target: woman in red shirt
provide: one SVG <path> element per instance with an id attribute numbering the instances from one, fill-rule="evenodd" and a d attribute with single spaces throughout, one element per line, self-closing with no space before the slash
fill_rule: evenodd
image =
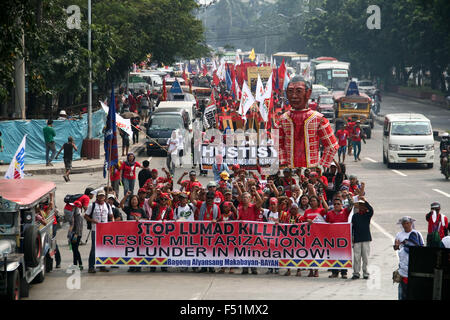
<path id="1" fill-rule="evenodd" d="M 133 153 L 129 153 L 127 156 L 127 161 L 124 161 L 121 166 L 120 169 L 122 173 L 122 180 L 124 188 L 124 194 L 125 196 L 129 190 L 132 194 L 134 194 L 134 190 L 136 179 L 136 168 L 138 167 L 142 167 L 141 164 L 135 161 L 135 157 Z"/>
<path id="2" fill-rule="evenodd" d="M 120 170 L 121 162 L 118 163 L 120 164 L 116 164 L 110 168 L 110 177 L 111 185 L 116 194 L 116 197 L 120 196 L 119 195 L 119 187 L 120 183 L 121 171 Z"/>
<path id="3" fill-rule="evenodd" d="M 325 222 L 324 218 L 328 210 L 328 207 L 326 202 L 324 200 L 322 195 L 319 200 L 318 196 L 313 195 L 310 197 L 310 201 L 309 203 L 311 208 L 306 210 L 304 216 L 304 220 L 311 224 L 315 222 Z M 319 277 L 318 270 L 309 269 L 310 271 L 308 277 Z M 323 207 L 319 207 L 321 202 L 322 202 Z"/>
<path id="4" fill-rule="evenodd" d="M 349 208 L 343 208 L 342 201 L 340 198 L 335 198 L 333 202 L 333 206 L 334 206 L 333 210 L 328 212 L 326 216 L 326 222 L 331 223 L 343 223 L 348 222 L 348 219 L 353 206 L 352 204 Z M 347 270 L 345 269 L 340 270 L 338 269 L 331 269 L 332 273 L 329 277 L 330 278 L 337 278 L 339 275 L 339 270 L 341 273 L 341 275 L 343 279 L 347 279 Z"/>

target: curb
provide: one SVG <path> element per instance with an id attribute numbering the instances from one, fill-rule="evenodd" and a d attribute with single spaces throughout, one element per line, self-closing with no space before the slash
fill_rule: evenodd
<path id="1" fill-rule="evenodd" d="M 420 103 L 430 104 L 437 107 L 447 110 L 450 110 L 450 106 L 449 106 L 445 103 L 443 103 L 435 102 L 429 99 L 423 99 L 415 98 L 410 96 L 399 94 L 400 93 L 386 91 L 385 94 L 386 96 L 390 96 L 394 97 L 401 98 L 412 101 Z"/>

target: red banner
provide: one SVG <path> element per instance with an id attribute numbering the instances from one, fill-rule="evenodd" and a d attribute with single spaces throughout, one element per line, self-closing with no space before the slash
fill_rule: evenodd
<path id="1" fill-rule="evenodd" d="M 311 224 L 275 224 L 240 221 L 216 223 L 195 221 L 188 222 L 125 221 L 111 223 L 97 224 L 96 241 L 96 265 L 133 266 L 201 267 L 244 267 L 327 268 L 343 269 L 352 267 L 351 223 L 336 224 L 318 223 Z"/>

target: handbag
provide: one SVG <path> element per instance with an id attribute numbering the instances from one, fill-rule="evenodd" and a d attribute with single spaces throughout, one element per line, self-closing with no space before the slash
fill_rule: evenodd
<path id="1" fill-rule="evenodd" d="M 399 270 L 398 269 L 394 271 L 393 274 L 393 278 L 392 276 L 393 282 L 394 283 L 400 283 L 402 281 L 402 277 L 399 273 Z"/>

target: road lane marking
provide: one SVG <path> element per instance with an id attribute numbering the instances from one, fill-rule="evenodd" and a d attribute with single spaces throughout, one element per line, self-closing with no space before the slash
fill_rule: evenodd
<path id="1" fill-rule="evenodd" d="M 365 158 L 365 159 L 371 162 L 376 163 L 378 162 L 368 157 Z"/>
<path id="2" fill-rule="evenodd" d="M 407 177 L 407 175 L 397 170 L 390 170 L 393 172 L 401 176 L 406 177 Z"/>
<path id="3" fill-rule="evenodd" d="M 445 196 L 449 198 L 450 198 L 450 194 L 448 194 L 438 189 L 432 189 L 432 190 Z"/>
<path id="4" fill-rule="evenodd" d="M 382 233 L 389 239 L 394 243 L 395 239 L 391 234 L 390 234 L 383 228 L 379 225 L 373 220 L 371 220 L 371 224 L 373 224 L 375 228 L 376 228 Z"/>
<path id="5" fill-rule="evenodd" d="M 395 238 L 390 234 L 383 228 L 379 225 L 372 219 L 371 222 L 371 224 L 388 238 L 392 243 L 393 245 L 395 242 Z M 399 260 L 399 258 L 397 254 L 395 254 L 398 262 Z"/>

